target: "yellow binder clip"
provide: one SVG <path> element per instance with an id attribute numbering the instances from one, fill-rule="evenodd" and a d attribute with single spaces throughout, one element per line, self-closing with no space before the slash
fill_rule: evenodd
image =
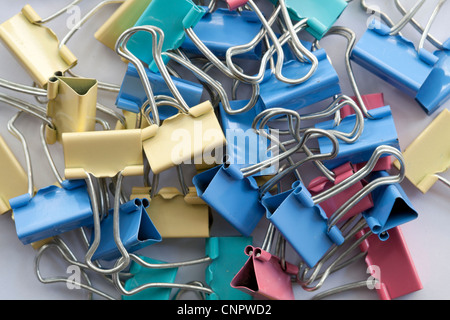
<path id="1" fill-rule="evenodd" d="M 448 139 L 450 135 L 450 110 L 444 109 L 411 144 L 407 147 L 403 153 L 405 161 L 407 179 L 419 189 L 424 194 L 439 180 L 450 186 L 449 182 L 438 174 L 446 171 L 450 166 L 450 145 Z M 398 167 L 398 161 L 393 163 Z"/>
<path id="2" fill-rule="evenodd" d="M 86 179 L 86 173 L 90 173 L 97 178 L 115 177 L 121 170 L 123 176 L 130 176 L 143 175 L 144 170 L 141 134 L 141 129 L 134 129 L 130 130 L 116 130 L 96 131 L 76 133 L 63 133 L 62 138 L 65 166 L 65 179 Z"/>
<path id="3" fill-rule="evenodd" d="M 27 174 L 1 135 L 0 137 L 0 175 L 4 183 L 0 184 L 0 214 L 2 215 L 10 210 L 9 199 L 19 196 L 26 193 L 28 189 L 28 181 Z"/>
<path id="4" fill-rule="evenodd" d="M 159 176 L 154 174 L 152 187 L 136 187 L 132 189 L 131 199 L 138 198 L 145 198 L 150 200 L 150 205 L 147 209 L 147 212 L 155 226 L 163 238 L 208 238 L 210 234 L 209 206 L 202 200 L 197 195 L 195 187 L 189 187 L 185 184 L 180 167 L 178 166 L 178 175 L 181 186 L 181 190 L 174 187 L 164 187 L 158 190 L 158 184 Z"/>
<path id="5" fill-rule="evenodd" d="M 94 131 L 96 123 L 97 99 L 98 84 L 96 79 L 76 78 L 64 77 L 59 74 L 51 78 L 48 84 L 47 92 L 47 96 L 49 100 L 47 106 L 47 116 L 51 118 L 56 130 L 56 140 L 61 142 L 62 134 L 68 132 L 77 132 Z M 46 140 L 50 144 L 55 143 L 50 139 Z"/>
<path id="6" fill-rule="evenodd" d="M 148 5 L 150 4 L 151 0 L 126 0 L 97 31 L 94 36 L 100 42 L 112 50 L 115 50 L 115 45 L 117 40 L 123 32 L 132 27 L 133 27 Z"/>
<path id="7" fill-rule="evenodd" d="M 165 35 L 159 28 L 152 26 L 143 26 L 129 29 L 121 35 L 116 44 L 116 52 L 122 57 L 133 63 L 138 72 L 149 101 L 141 107 L 141 111 L 152 125 L 142 130 L 142 140 L 145 153 L 154 175 L 182 163 L 191 163 L 191 159 L 200 164 L 205 154 L 210 155 L 215 151 L 221 149 L 226 142 L 225 136 L 213 108 L 211 102 L 207 101 L 193 107 L 188 106 L 173 82 L 162 58 L 161 47 Z M 161 74 L 168 86 L 174 98 L 157 104 L 143 66 L 142 62 L 129 52 L 126 45 L 130 37 L 135 33 L 141 31 L 152 33 L 153 38 L 153 52 L 156 64 Z M 181 112 L 167 119 L 161 124 L 159 117 L 158 108 L 162 103 L 176 108 Z"/>
<path id="8" fill-rule="evenodd" d="M 69 49 L 65 46 L 60 47 L 58 38 L 52 30 L 42 25 L 44 20 L 38 15 L 30 5 L 26 5 L 19 14 L 14 16 L 0 25 L 0 38 L 8 49 L 29 74 L 34 81 L 45 89 L 50 78 L 57 72 L 63 73 L 77 64 L 77 59 Z"/>

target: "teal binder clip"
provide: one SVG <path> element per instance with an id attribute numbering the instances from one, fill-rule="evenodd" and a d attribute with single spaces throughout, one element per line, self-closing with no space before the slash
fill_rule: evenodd
<path id="1" fill-rule="evenodd" d="M 119 209 L 120 233 L 120 239 L 127 252 L 134 252 L 154 243 L 161 242 L 162 238 L 152 222 L 145 209 L 150 205 L 148 199 L 134 199 L 121 205 Z M 114 238 L 113 226 L 114 222 L 114 217 L 113 213 L 114 209 L 111 209 L 108 215 L 101 223 L 101 235 L 100 242 L 95 252 L 92 257 L 93 260 L 112 260 L 122 257 Z M 95 232 L 92 233 L 92 242 L 95 236 Z"/>
<path id="2" fill-rule="evenodd" d="M 132 261 L 129 271 L 131 277 L 125 281 L 124 287 L 126 291 L 132 292 L 135 289 L 149 283 L 174 283 L 178 271 L 178 267 L 172 268 L 160 268 L 150 269 L 142 266 L 134 261 Z M 131 295 L 122 295 L 122 300 L 169 300 L 173 288 L 160 286 L 161 287 L 151 287 Z M 165 264 L 166 262 L 161 261 L 142 256 L 138 256 L 147 263 L 156 264 Z"/>
<path id="3" fill-rule="evenodd" d="M 162 52 L 177 49 L 183 44 L 185 37 L 185 29 L 193 28 L 205 13 L 204 7 L 196 6 L 192 0 L 152 0 L 148 7 L 143 13 L 136 23 L 134 27 L 145 26 L 154 26 L 160 28 L 164 34 L 164 40 L 162 46 Z M 127 47 L 130 52 L 139 59 L 147 64 L 152 72 L 157 72 L 158 68 L 154 62 L 153 55 L 152 44 L 153 40 L 151 35 L 145 32 L 138 32 L 129 39 Z M 169 59 L 163 55 L 164 62 L 167 63 Z"/>
<path id="4" fill-rule="evenodd" d="M 215 237 L 206 239 L 206 255 L 210 257 L 212 261 L 206 269 L 205 280 L 214 293 L 206 296 L 206 300 L 252 300 L 253 297 L 241 291 L 231 287 L 231 281 L 239 271 L 241 267 L 246 261 L 247 257 L 244 253 L 244 249 L 248 246 L 252 244 L 252 237 Z"/>
<path id="5" fill-rule="evenodd" d="M 418 213 L 404 191 L 400 184 L 396 183 L 380 187 L 376 189 L 372 192 L 372 196 L 375 206 L 362 214 L 368 225 L 370 227 L 374 234 L 377 234 L 381 241 L 386 241 L 389 237 L 389 230 L 399 226 L 415 219 L 418 217 Z M 382 177 L 387 177 L 390 175 L 385 171 L 374 172 L 371 178 L 372 180 Z"/>
<path id="6" fill-rule="evenodd" d="M 300 21 L 303 19 L 307 19 L 308 28 L 306 30 L 314 37 L 319 40 L 320 40 L 335 23 L 347 6 L 348 2 L 344 0 L 286 0 L 282 1 L 276 0 L 269 0 L 275 5 L 284 2 L 290 16 L 293 21 Z"/>

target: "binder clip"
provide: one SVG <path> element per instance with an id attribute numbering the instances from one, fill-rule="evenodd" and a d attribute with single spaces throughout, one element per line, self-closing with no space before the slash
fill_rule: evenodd
<path id="1" fill-rule="evenodd" d="M 136 198 L 121 205 L 119 209 L 120 233 L 120 240 L 127 252 L 134 252 L 155 243 L 162 241 L 162 237 L 147 214 L 146 209 L 149 205 L 148 199 L 138 199 Z M 100 225 L 101 239 L 99 244 L 95 252 L 92 257 L 92 260 L 105 260 L 110 261 L 119 258 L 121 254 L 115 242 L 113 229 L 115 216 L 113 214 L 113 209 L 111 209 L 108 216 L 102 220 Z M 95 231 L 91 239 L 91 244 L 95 236 Z"/>
<path id="2" fill-rule="evenodd" d="M 309 184 L 307 189 L 313 197 L 329 189 L 333 186 L 336 185 L 355 174 L 355 170 L 350 162 L 338 167 L 333 170 L 335 180 L 333 182 L 324 176 L 318 177 L 312 180 Z M 364 187 L 364 181 L 361 180 L 334 196 L 320 203 L 320 205 L 326 214 L 328 218 L 342 206 L 349 199 L 360 190 Z M 354 216 L 363 212 L 373 207 L 374 205 L 371 195 L 368 195 L 362 199 L 354 206 L 350 210 L 341 220 L 347 220 Z"/>
<path id="3" fill-rule="evenodd" d="M 153 180 L 152 187 L 133 188 L 132 192 L 131 199 L 138 197 L 146 198 L 150 201 L 150 205 L 147 209 L 147 213 L 163 239 L 168 238 L 206 238 L 210 236 L 210 228 L 209 207 L 202 200 L 198 198 L 195 188 L 186 186 L 180 167 L 177 167 L 178 177 L 180 182 L 181 192 L 178 188 L 172 187 L 158 188 L 159 176 L 155 175 Z"/>
<path id="4" fill-rule="evenodd" d="M 256 247 L 250 245 L 246 247 L 244 252 L 249 258 L 241 269 L 232 280 L 231 286 L 244 292 L 256 298 L 262 299 L 279 300 L 294 300 L 294 295 L 292 285 L 292 277 L 298 273 L 298 268 L 294 265 L 286 261 L 282 251 L 281 258 L 268 252 L 272 244 L 272 239 L 267 242 L 265 241 L 262 248 Z M 267 232 L 266 237 L 273 237 L 274 233 L 274 226 L 270 224 Z M 284 245 L 284 240 L 278 236 L 278 245 Z"/>
<path id="5" fill-rule="evenodd" d="M 86 185 L 83 180 L 64 180 L 61 187 L 55 186 L 51 186 L 41 189 L 32 197 L 28 194 L 10 199 L 10 205 L 13 211 L 16 230 L 19 240 L 25 245 L 82 227 L 92 226 L 93 222 L 92 217 L 93 216 L 89 196 L 87 192 Z"/>
<path id="6" fill-rule="evenodd" d="M 116 100 L 116 106 L 120 109 L 135 113 L 140 113 L 142 107 L 145 103 L 147 99 L 146 93 L 143 87 L 138 73 L 135 67 L 130 63 L 125 74 L 120 91 Z M 186 80 L 172 77 L 173 81 L 183 97 L 186 97 L 186 103 L 190 106 L 194 106 L 200 104 L 203 91 L 203 87 L 199 84 Z M 171 96 L 171 92 L 167 86 L 162 76 L 158 73 L 153 72 L 146 68 L 145 69 L 146 74 L 152 87 L 152 91 L 156 96 L 160 95 Z M 176 109 L 163 106 L 160 107 L 160 117 L 162 121 L 176 114 Z"/>
<path id="7" fill-rule="evenodd" d="M 299 84 L 305 82 L 314 74 L 318 67 L 318 61 L 316 56 L 302 44 L 297 35 L 297 32 L 306 25 L 306 20 L 303 20 L 294 26 L 285 7 L 284 1 L 280 1 L 280 5 L 274 11 L 268 21 L 257 5 L 251 0 L 226 0 L 230 10 L 234 10 L 241 6 L 247 5 L 258 17 L 264 28 L 263 32 L 254 38 L 252 42 L 248 44 L 230 48 L 227 52 L 226 58 L 228 69 L 237 79 L 247 83 L 259 83 L 263 80 L 267 63 L 272 56 L 277 53 L 277 60 L 272 69 L 275 76 L 279 81 L 290 84 Z M 233 56 L 246 52 L 252 48 L 254 44 L 263 39 L 266 34 L 271 42 L 268 49 L 262 57 L 259 72 L 254 76 L 247 76 L 235 66 L 232 60 Z M 292 46 L 295 50 L 296 55 L 299 56 L 304 63 L 309 59 L 311 65 L 308 72 L 301 77 L 292 79 L 287 77 L 282 74 L 283 65 L 285 56 L 283 46 L 289 40 Z M 281 11 L 287 27 L 287 33 L 278 39 L 271 26 L 275 21 Z M 205 50 L 201 50 L 205 55 Z M 216 66 L 218 64 L 216 59 Z"/>
<path id="8" fill-rule="evenodd" d="M 123 32 L 134 26 L 137 21 L 149 4 L 150 4 L 151 0 L 125 0 L 120 6 L 102 26 L 98 29 L 94 35 L 97 40 L 109 48 L 114 51 L 117 40 Z"/>
<path id="9" fill-rule="evenodd" d="M 365 239 L 360 246 L 361 251 L 366 253 L 365 261 L 373 277 L 379 281 L 379 286 L 375 287 L 380 299 L 385 300 L 391 300 L 417 291 L 422 289 L 422 284 L 416 269 L 400 226 L 390 229 L 390 238 L 386 241 L 381 241 L 376 235 L 372 235 Z M 363 230 L 358 236 L 364 235 L 368 230 Z"/>
<path id="10" fill-rule="evenodd" d="M 444 109 L 425 129 L 421 134 L 417 136 L 411 144 L 404 150 L 403 155 L 405 160 L 406 170 L 406 178 L 417 188 L 423 193 L 427 193 L 432 186 L 439 180 L 448 185 L 450 185 L 439 173 L 445 172 L 450 167 L 449 148 L 448 142 L 446 138 L 449 134 L 450 113 L 448 109 Z M 399 163 L 395 161 L 394 165 L 399 168 Z"/>
<path id="11" fill-rule="evenodd" d="M 226 149 L 226 155 L 228 162 L 244 167 L 255 164 L 268 159 L 272 155 L 270 143 L 270 139 L 259 134 L 253 129 L 253 121 L 260 112 L 261 108 L 261 101 L 259 98 L 256 104 L 251 110 L 236 114 L 230 114 L 225 111 L 222 104 L 220 110 L 220 116 L 222 127 L 226 137 L 227 142 Z M 243 107 L 251 101 L 245 100 L 230 101 L 230 108 L 234 110 L 245 108 Z M 253 176 L 262 176 L 271 175 L 276 173 L 276 168 L 273 166 L 257 173 Z M 269 130 L 268 126 L 265 126 L 265 130 Z"/>
<path id="12" fill-rule="evenodd" d="M 272 74 L 272 70 L 267 70 L 263 80 L 260 85 L 260 95 L 263 107 L 267 109 L 271 108 L 282 107 L 287 109 L 298 110 L 341 93 L 341 89 L 339 83 L 339 77 L 330 62 L 324 49 L 320 49 L 312 52 L 317 58 L 318 62 L 318 67 L 311 77 L 306 81 L 296 85 L 292 85 L 278 80 L 276 76 Z M 295 60 L 291 60 L 283 64 L 283 71 L 286 77 L 292 77 L 306 74 L 311 67 L 309 63 L 305 63 Z"/>
<path id="13" fill-rule="evenodd" d="M 0 192 L 0 214 L 3 215 L 11 210 L 9 200 L 24 194 L 28 192 L 28 183 L 27 174 L 1 135 L 0 138 L 0 172 L 3 181 Z"/>
<path id="14" fill-rule="evenodd" d="M 129 271 L 130 277 L 125 281 L 124 288 L 127 291 L 132 291 L 137 288 L 148 283 L 174 283 L 179 268 L 176 268 L 147 269 L 134 261 L 132 261 Z M 121 300 L 169 300 L 172 289 L 163 287 L 155 287 L 151 288 L 148 288 L 133 295 L 123 295 Z M 144 256 L 138 256 L 145 262 L 153 264 L 164 264 L 166 262 L 149 258 Z"/>
<path id="15" fill-rule="evenodd" d="M 252 41 L 254 37 L 258 34 L 261 29 L 262 25 L 255 13 L 248 11 L 237 12 L 226 9 L 219 8 L 211 12 L 208 8 L 204 7 L 205 13 L 204 15 L 193 28 L 193 31 L 204 45 L 217 57 L 222 59 L 226 57 L 226 52 L 229 48 L 246 44 Z M 238 59 L 260 60 L 262 53 L 262 43 L 258 43 L 253 49 L 237 56 Z M 196 55 L 202 55 L 202 53 L 190 38 L 186 37 L 181 47 L 185 52 Z M 239 32 L 230 32 L 231 29 L 239 30 Z"/>
<path id="16" fill-rule="evenodd" d="M 225 138 L 213 108 L 209 100 L 194 107 L 190 108 L 173 83 L 167 70 L 161 59 L 160 44 L 156 45 L 157 37 L 161 40 L 161 29 L 148 26 L 131 29 L 124 34 L 118 39 L 117 52 L 122 56 L 128 58 L 137 68 L 146 91 L 149 105 L 145 110 L 145 115 L 152 125 L 142 130 L 143 147 L 153 173 L 157 174 L 173 166 L 199 158 L 207 151 L 211 152 L 216 149 L 221 148 L 226 143 Z M 167 119 L 161 124 L 157 105 L 148 80 L 144 73 L 143 65 L 127 50 L 127 43 L 130 36 L 139 30 L 153 34 L 155 61 L 162 75 L 175 98 L 175 102 L 166 102 L 173 107 L 177 108 L 181 111 L 174 116 Z M 152 115 L 151 120 L 149 115 L 150 111 Z M 193 69 L 197 73 L 199 69 Z M 182 144 L 178 141 L 182 139 Z"/>
<path id="17" fill-rule="evenodd" d="M 404 17 L 401 21 L 391 28 L 379 21 L 373 20 L 366 32 L 353 49 L 351 57 L 355 62 L 395 87 L 409 96 L 416 99 L 426 100 L 427 94 L 424 85 L 433 70 L 439 58 L 423 48 L 423 40 L 416 49 L 413 43 L 399 34 L 400 31 L 404 26 L 418 10 L 425 1 L 418 1 Z M 432 107 L 419 103 L 428 115 L 435 111 Z M 401 62 L 395 57 L 402 57 Z M 429 26 L 433 20 L 430 18 Z M 383 51 L 378 49 L 383 47 Z"/>
<path id="18" fill-rule="evenodd" d="M 232 281 L 242 265 L 246 262 L 247 257 L 244 253 L 244 249 L 248 246 L 252 244 L 252 237 L 214 237 L 206 239 L 206 255 L 213 259 L 207 267 L 205 271 L 205 280 L 214 293 L 206 296 L 206 300 L 251 300 L 252 296 L 246 293 L 236 289 L 231 286 Z"/>
<path id="19" fill-rule="evenodd" d="M 347 162 L 360 163 L 368 161 L 376 147 L 383 145 L 390 145 L 400 150 L 397 132 L 391 111 L 390 106 L 384 106 L 384 107 L 371 110 L 371 114 L 375 119 L 364 118 L 364 130 L 358 140 L 353 143 L 342 142 L 339 146 L 339 153 L 337 157 L 331 160 L 324 161 L 324 165 L 330 169 L 335 168 Z M 354 123 L 353 114 L 343 119 L 340 124 L 336 126 L 334 120 L 326 121 L 315 125 L 315 127 L 325 130 L 337 130 L 341 132 L 349 132 Z M 331 149 L 330 143 L 325 139 L 319 138 L 319 147 L 322 154 Z"/>
<path id="20" fill-rule="evenodd" d="M 95 131 L 97 104 L 97 80 L 91 79 L 63 77 L 59 72 L 54 77 L 50 78 L 47 87 L 48 94 L 47 115 L 52 121 L 56 129 L 56 140 L 61 142 L 62 134 L 68 132 L 78 132 Z M 51 144 L 56 141 L 46 141 Z"/>
<path id="21" fill-rule="evenodd" d="M 417 218 L 418 214 L 401 186 L 397 183 L 380 187 L 372 192 L 372 197 L 374 202 L 374 206 L 365 212 L 364 211 L 363 215 L 372 231 L 380 237 L 380 240 L 386 240 L 389 236 L 389 230 L 397 226 L 404 224 Z M 382 177 L 387 177 L 390 175 L 385 171 L 374 172 L 371 179 L 376 179 Z"/>
<path id="22" fill-rule="evenodd" d="M 62 133 L 62 139 L 65 167 L 65 175 L 66 179 L 85 179 L 89 172 L 98 178 L 115 176 L 122 170 L 124 176 L 132 176 L 143 175 L 144 170 L 141 131 L 140 129 L 131 129 L 129 130 L 114 130 L 83 132 L 69 133 Z"/>
<path id="23" fill-rule="evenodd" d="M 319 40 L 323 37 L 326 33 L 334 24 L 340 16 L 347 6 L 347 1 L 343 0 L 338 0 L 328 1 L 324 0 L 318 1 L 311 0 L 299 2 L 294 0 L 283 0 L 292 20 L 297 21 L 307 19 L 308 27 L 306 31 Z M 269 0 L 275 5 L 283 2 L 276 0 Z"/>
<path id="24" fill-rule="evenodd" d="M 152 26 L 162 29 L 164 40 L 160 47 L 162 52 L 179 48 L 183 43 L 185 35 L 185 30 L 194 27 L 202 17 L 205 12 L 203 8 L 194 4 L 191 0 L 176 1 L 158 0 L 152 0 L 137 21 L 134 27 L 145 26 Z M 155 72 L 159 69 L 154 62 L 153 54 L 152 37 L 148 34 L 144 32 L 138 32 L 131 37 L 128 46 L 131 53 L 149 66 L 150 70 Z M 165 61 L 166 63 L 168 59 L 164 57 Z"/>
<path id="25" fill-rule="evenodd" d="M 77 59 L 69 49 L 65 46 L 60 46 L 56 34 L 50 29 L 42 25 L 50 19 L 43 20 L 34 10 L 31 6 L 27 5 L 19 13 L 0 25 L 0 38 L 6 47 L 24 68 L 35 82 L 42 88 L 46 88 L 49 80 L 57 72 L 63 73 L 77 64 Z"/>

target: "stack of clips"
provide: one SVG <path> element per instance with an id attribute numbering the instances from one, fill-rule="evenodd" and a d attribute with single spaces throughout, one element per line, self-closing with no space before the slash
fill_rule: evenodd
<path id="1" fill-rule="evenodd" d="M 45 19 L 26 2 L 20 12 L 0 24 L 0 41 L 30 77 L 31 86 L 0 78 L 0 106 L 18 111 L 6 124 L 18 145 L 13 148 L 0 136 L 1 167 L 0 214 L 10 215 L 19 241 L 35 250 L 34 272 L 42 284 L 61 283 L 86 290 L 89 298 L 133 300 L 172 300 L 190 297 L 206 300 L 297 300 L 300 292 L 309 299 L 320 299 L 352 289 L 363 288 L 376 292 L 381 300 L 397 299 L 422 289 L 422 284 L 400 227 L 420 216 L 401 185 L 406 178 L 424 194 L 436 183 L 450 184 L 441 174 L 450 167 L 450 111 L 444 106 L 450 96 L 450 41 L 440 42 L 428 32 L 446 1 L 440 0 L 424 28 L 413 18 L 423 7 L 425 0 L 411 1 L 406 5 L 394 0 L 402 18 L 397 23 L 384 12 L 371 9 L 365 0 L 174 0 L 108 0 L 99 2 L 76 0 Z M 99 10 L 115 10 L 92 34 L 106 55 L 113 56 L 124 71 L 121 84 L 112 84 L 74 74 L 73 68 L 79 63 L 70 40 Z M 368 77 L 392 85 L 399 95 L 406 95 L 425 117 L 434 118 L 408 147 L 401 149 L 394 115 L 396 107 L 386 102 L 383 92 L 361 93 L 353 69 L 356 63 Z M 80 17 L 62 40 L 48 26 L 76 5 L 91 10 Z M 368 272 L 366 279 L 319 292 L 328 278 L 339 277 L 336 271 L 351 266 Z M 47 277 L 41 271 L 41 260 L 51 255 L 79 271 L 80 277 Z M 360 35 L 338 22 L 351 6 L 374 16 Z M 343 36 L 342 56 L 331 58 L 319 43 L 329 36 Z M 176 247 L 194 240 L 202 242 L 202 253 L 194 259 L 183 259 Z M 22 125 L 29 117 L 40 126 L 38 145 L 31 145 Z M 36 170 L 50 170 L 54 183 L 43 188 L 35 188 Z M 178 274 L 188 274 L 190 265 L 203 270 L 204 278 L 179 281 Z M 408 39 L 401 32 L 406 25 L 413 25 L 420 36 Z M 99 100 L 105 95 L 113 96 L 116 105 L 107 106 Z M 100 278 L 110 290 L 97 288 L 91 279 Z M 46 157 L 36 159 L 30 148 L 41 150 Z M 55 152 L 61 152 L 63 166 L 55 160 Z M 172 258 L 165 262 L 158 254 L 159 250 Z M 432 53 L 425 48 L 425 41 L 437 49 Z M 344 74 L 338 74 L 336 66 L 343 66 Z"/>

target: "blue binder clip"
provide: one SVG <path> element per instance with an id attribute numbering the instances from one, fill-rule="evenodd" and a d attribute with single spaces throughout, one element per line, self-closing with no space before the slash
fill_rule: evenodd
<path id="1" fill-rule="evenodd" d="M 194 27 L 203 16 L 205 12 L 203 8 L 194 4 L 192 0 L 153 0 L 146 9 L 136 23 L 134 27 L 150 25 L 160 28 L 164 34 L 164 40 L 162 46 L 162 52 L 179 48 L 183 43 L 185 36 L 185 30 Z M 152 71 L 157 72 L 158 68 L 154 62 L 152 44 L 152 36 L 144 32 L 138 32 L 131 37 L 128 43 L 127 47 L 130 52 L 139 59 L 147 64 Z M 167 63 L 169 59 L 163 55 L 164 62 Z"/>
<path id="2" fill-rule="evenodd" d="M 276 0 L 270 0 L 275 6 L 279 3 L 286 7 L 292 20 L 299 21 L 306 18 L 308 25 L 307 31 L 314 37 L 319 40 L 323 37 L 326 33 L 334 24 L 340 16 L 347 6 L 348 2 L 344 0 L 305 0 L 301 1 L 293 0 L 286 0 L 282 1 Z"/>
<path id="3" fill-rule="evenodd" d="M 142 107 L 148 98 L 143 86 L 138 72 L 136 68 L 133 64 L 129 63 L 122 85 L 116 100 L 116 107 L 135 113 L 139 113 Z M 186 103 L 190 106 L 196 106 L 200 103 L 203 92 L 203 86 L 199 84 L 183 79 L 172 77 L 174 83 L 182 96 L 186 98 Z M 173 96 L 161 74 L 150 71 L 148 68 L 144 68 L 152 89 L 154 95 L 158 95 Z M 174 108 L 161 106 L 159 107 L 160 119 L 164 120 L 169 117 L 175 115 L 178 111 Z"/>
<path id="4" fill-rule="evenodd" d="M 269 68 L 266 72 L 264 78 L 260 85 L 260 95 L 263 106 L 266 109 L 280 107 L 293 110 L 298 110 L 341 93 L 341 89 L 339 83 L 339 78 L 337 73 L 331 64 L 324 49 L 320 49 L 312 52 L 318 59 L 318 66 L 316 70 L 308 80 L 302 83 L 295 85 L 290 84 L 279 81 Z M 307 73 L 311 69 L 311 64 L 302 62 L 295 60 L 284 62 L 283 69 L 283 74 L 287 77 L 294 78 Z"/>
<path id="5" fill-rule="evenodd" d="M 174 283 L 179 268 L 159 268 L 153 269 L 145 268 L 132 260 L 129 272 L 132 276 L 124 282 L 124 287 L 126 291 L 131 292 L 135 289 L 143 285 L 150 283 Z M 171 294 L 172 288 L 163 286 L 157 287 L 147 288 L 132 295 L 122 295 L 122 300 L 169 300 Z M 148 263 L 157 264 L 165 264 L 166 262 L 161 261 L 142 256 L 138 257 Z"/>
<path id="6" fill-rule="evenodd" d="M 400 184 L 396 183 L 379 187 L 372 192 L 372 196 L 375 206 L 362 214 L 371 230 L 383 241 L 387 240 L 389 237 L 388 231 L 391 229 L 418 218 L 418 214 Z M 387 177 L 390 175 L 385 171 L 380 171 L 373 173 L 371 179 L 374 179 L 382 177 Z"/>
<path id="7" fill-rule="evenodd" d="M 252 244 L 252 237 L 215 237 L 206 239 L 206 255 L 210 257 L 213 261 L 207 266 L 205 276 L 206 282 L 215 293 L 206 296 L 206 300 L 252 300 L 253 297 L 241 291 L 231 287 L 230 283 L 241 267 L 246 262 L 247 257 L 244 253 L 244 249 L 248 246 Z"/>
<path id="8" fill-rule="evenodd" d="M 373 119 L 364 118 L 364 129 L 361 135 L 357 141 L 353 143 L 349 143 L 340 141 L 339 146 L 339 154 L 333 159 L 324 161 L 324 165 L 329 169 L 333 169 L 347 162 L 355 163 L 359 163 L 368 161 L 377 147 L 381 145 L 388 145 L 396 148 L 400 150 L 399 142 L 394 120 L 391 111 L 390 106 L 383 107 L 370 110 Z M 354 114 L 343 119 L 340 124 L 336 126 L 334 120 L 326 121 L 315 125 L 315 127 L 325 130 L 337 130 L 341 132 L 350 132 L 355 122 Z M 321 153 L 325 153 L 334 148 L 328 139 L 319 138 L 319 146 Z"/>
<path id="9" fill-rule="evenodd" d="M 263 216 L 265 211 L 260 202 L 259 188 L 254 176 L 244 177 L 238 165 L 226 165 L 224 164 L 205 171 L 196 175 L 193 179 L 193 183 L 197 190 L 198 196 L 208 204 L 213 209 L 223 216 L 227 221 L 245 237 L 249 237 Z"/>
<path id="10" fill-rule="evenodd" d="M 322 208 L 313 201 L 311 195 L 307 189 L 300 181 L 295 181 L 291 190 L 272 196 L 262 199 L 262 203 L 267 211 L 266 216 L 270 222 L 272 222 L 294 249 L 304 260 L 310 267 L 314 266 L 334 244 L 340 245 L 344 242 L 344 238 L 340 230 L 335 226 L 328 228 L 328 219 Z"/>
<path id="11" fill-rule="evenodd" d="M 90 227 L 93 223 L 93 215 L 90 200 L 84 180 L 66 180 L 61 183 L 62 188 L 53 185 L 40 190 L 31 198 L 29 193 L 9 200 L 13 212 L 17 235 L 21 242 L 25 245 L 70 231 L 82 227 Z"/>
<path id="12" fill-rule="evenodd" d="M 120 239 L 127 252 L 134 252 L 152 244 L 162 241 L 162 238 L 150 219 L 145 209 L 150 205 L 148 199 L 138 199 L 136 198 L 121 205 L 119 209 L 120 233 Z M 114 220 L 113 209 L 111 209 L 108 216 L 101 221 L 101 235 L 100 242 L 95 252 L 92 257 L 92 260 L 113 260 L 121 257 L 121 254 L 117 246 L 114 238 L 113 225 Z M 92 233 L 92 241 L 95 236 L 95 232 Z"/>
<path id="13" fill-rule="evenodd" d="M 416 97 L 417 101 L 427 113 L 429 115 L 435 111 L 450 98 L 450 39 L 443 44 L 443 48 L 434 52 L 434 55 L 438 57 L 438 60 L 433 69 L 421 87 Z"/>
<path id="14" fill-rule="evenodd" d="M 270 147 L 270 139 L 264 137 L 256 133 L 252 127 L 253 121 L 262 109 L 260 99 L 259 99 L 252 109 L 246 112 L 235 114 L 228 114 L 221 105 L 220 110 L 221 124 L 225 134 L 227 142 L 226 148 L 227 162 L 235 164 L 244 167 L 255 164 L 268 159 L 272 154 L 269 149 Z M 241 109 L 250 102 L 247 100 L 240 100 L 238 101 L 230 101 L 230 105 L 231 109 Z M 257 173 L 253 176 L 268 175 L 276 174 L 276 168 L 273 166 Z"/>
<path id="15" fill-rule="evenodd" d="M 225 58 L 227 50 L 231 47 L 242 45 L 251 42 L 256 35 L 261 31 L 262 23 L 254 12 L 245 10 L 241 12 L 233 11 L 227 9 L 219 8 L 212 12 L 209 12 L 208 8 L 204 7 L 206 13 L 193 29 L 197 36 L 212 53 L 219 58 Z M 254 48 L 242 54 L 236 56 L 237 58 L 253 60 L 260 60 L 262 53 L 262 44 L 260 41 Z M 184 42 L 181 47 L 185 52 L 197 55 L 202 55 L 201 52 L 190 38 L 186 37 Z"/>
<path id="16" fill-rule="evenodd" d="M 372 20 L 368 29 L 355 46 L 352 51 L 351 58 L 353 61 L 411 97 L 416 98 L 422 87 L 432 71 L 434 66 L 438 60 L 437 57 L 425 49 L 417 51 L 413 43 L 399 34 L 391 35 L 391 29 L 380 21 Z"/>

